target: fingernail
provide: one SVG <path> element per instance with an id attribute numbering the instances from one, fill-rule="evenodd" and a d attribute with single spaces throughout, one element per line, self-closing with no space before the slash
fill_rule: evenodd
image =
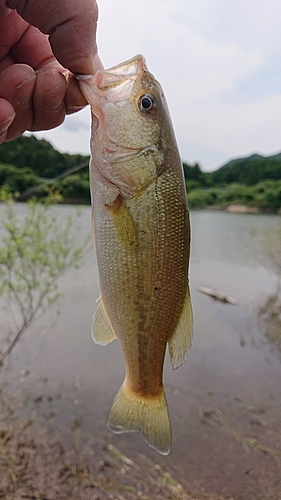
<path id="1" fill-rule="evenodd" d="M 0 127 L 1 133 L 6 133 L 7 131 L 7 130 L 13 121 L 15 117 L 15 111 L 13 114 L 9 116 L 4 120 L 3 119 L 0 123 Z"/>
<path id="2" fill-rule="evenodd" d="M 12 10 L 4 5 L 0 7 L 0 16 L 1 18 L 4 17 L 8 16 Z"/>
<path id="3" fill-rule="evenodd" d="M 100 59 L 98 54 L 97 53 L 94 57 L 94 61 L 95 73 L 98 70 L 103 70 L 104 68 L 104 67 Z"/>
<path id="4" fill-rule="evenodd" d="M 96 54 L 93 59 L 91 64 L 92 68 L 92 72 L 91 70 L 90 73 L 86 74 L 85 73 L 81 74 L 82 73 L 76 73 L 75 76 L 77 79 L 78 80 L 90 80 L 95 73 L 99 70 L 104 70 L 104 67 L 98 55 L 99 54 Z"/>
<path id="5" fill-rule="evenodd" d="M 49 110 L 54 111 L 58 110 L 61 106 L 63 102 L 65 94 L 66 88 L 66 84 L 62 84 L 64 85 L 59 85 L 54 89 L 43 96 L 43 102 L 45 107 Z"/>
<path id="6" fill-rule="evenodd" d="M 32 100 L 33 91 L 35 83 L 36 77 L 35 73 L 25 78 L 22 83 L 18 86 L 16 88 L 14 93 L 17 103 L 24 106 L 30 104 Z"/>
<path id="7" fill-rule="evenodd" d="M 8 132 L 8 130 L 13 121 L 15 117 L 16 113 L 15 112 L 11 115 L 10 115 L 0 122 L 0 143 L 1 145 L 4 141 L 5 142 Z"/>

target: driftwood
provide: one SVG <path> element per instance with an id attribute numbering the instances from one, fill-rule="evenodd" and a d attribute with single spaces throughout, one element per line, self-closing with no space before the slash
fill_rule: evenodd
<path id="1" fill-rule="evenodd" d="M 198 290 L 201 293 L 205 294 L 209 296 L 215 300 L 226 304 L 237 305 L 238 305 L 238 301 L 231 297 L 223 293 L 219 292 L 215 289 L 211 289 L 206 287 L 199 287 Z"/>

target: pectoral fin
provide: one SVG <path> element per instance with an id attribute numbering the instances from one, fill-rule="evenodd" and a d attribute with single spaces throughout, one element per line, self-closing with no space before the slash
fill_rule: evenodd
<path id="1" fill-rule="evenodd" d="M 123 197 L 120 194 L 111 205 L 106 205 L 106 207 L 110 212 L 115 229 L 118 236 L 125 248 L 129 249 L 131 248 L 135 248 L 137 243 L 137 233 L 134 221 L 128 208 L 124 202 Z"/>
<path id="2" fill-rule="evenodd" d="M 93 317 L 92 327 L 91 331 L 93 340 L 100 345 L 105 345 L 111 342 L 117 338 L 109 318 L 103 304 L 101 298 L 99 298 L 99 303 Z"/>
<path id="3" fill-rule="evenodd" d="M 178 368 L 184 361 L 190 349 L 191 344 L 192 340 L 193 318 L 189 287 L 188 288 L 187 293 L 180 318 L 176 329 L 168 342 L 169 353 L 171 362 L 173 369 Z"/>

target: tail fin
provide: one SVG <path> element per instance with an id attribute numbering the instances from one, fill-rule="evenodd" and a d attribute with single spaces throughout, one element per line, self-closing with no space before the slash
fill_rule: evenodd
<path id="1" fill-rule="evenodd" d="M 137 395 L 128 389 L 125 381 L 119 390 L 115 398 L 108 417 L 108 426 L 110 430 L 116 433 L 121 433 L 133 431 L 139 431 L 142 435 L 147 444 L 163 455 L 167 455 L 170 451 L 171 441 L 171 428 L 166 398 L 163 390 L 159 397 L 149 398 Z"/>

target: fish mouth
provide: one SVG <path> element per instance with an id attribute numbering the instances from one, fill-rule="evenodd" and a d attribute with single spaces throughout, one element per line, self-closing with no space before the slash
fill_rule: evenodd
<path id="1" fill-rule="evenodd" d="M 100 72 L 100 73 L 113 75 L 125 78 L 129 78 L 131 77 L 140 75 L 143 71 L 147 69 L 145 58 L 140 54 L 122 63 Z"/>
<path id="2" fill-rule="evenodd" d="M 98 90 L 103 93 L 104 97 L 108 100 L 112 102 L 123 100 L 127 98 L 130 95 L 132 87 L 137 78 L 147 69 L 145 60 L 142 55 L 138 55 L 133 58 L 121 64 L 103 71 L 98 71 L 96 74 L 96 85 Z"/>
<path id="3" fill-rule="evenodd" d="M 127 99 L 130 95 L 133 85 L 136 80 L 144 71 L 148 71 L 147 68 L 145 59 L 142 55 L 138 55 L 122 63 L 105 70 L 99 70 L 93 75 L 84 77 L 83 75 L 77 77 L 79 81 L 80 87 L 85 97 L 91 106 L 93 112 L 99 117 L 99 110 L 101 102 L 104 99 L 111 102 L 121 101 Z"/>

